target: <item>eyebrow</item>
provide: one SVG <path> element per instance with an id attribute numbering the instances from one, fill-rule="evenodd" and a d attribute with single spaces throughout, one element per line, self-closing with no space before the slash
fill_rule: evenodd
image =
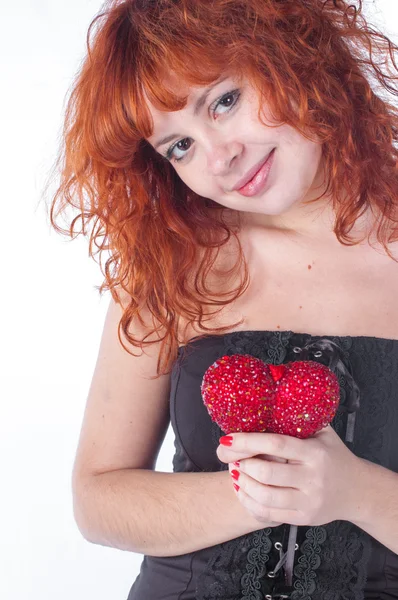
<path id="1" fill-rule="evenodd" d="M 227 75 L 209 87 L 205 89 L 201 95 L 198 98 L 195 103 L 193 112 L 194 116 L 198 116 L 197 115 L 205 103 L 210 92 L 217 86 L 229 77 Z M 180 137 L 180 134 L 171 134 L 159 140 L 154 146 L 155 150 L 156 149 L 165 144 L 169 142 L 175 138 Z"/>

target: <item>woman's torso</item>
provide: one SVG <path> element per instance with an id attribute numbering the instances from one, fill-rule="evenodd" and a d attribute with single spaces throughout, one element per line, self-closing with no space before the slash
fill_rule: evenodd
<path id="1" fill-rule="evenodd" d="M 290 360 L 293 347 L 325 336 L 340 345 L 363 391 L 361 413 L 357 419 L 354 453 L 398 472 L 398 444 L 394 433 L 398 426 L 398 357 L 398 307 L 394 300 L 398 291 L 398 263 L 366 246 L 342 247 L 331 243 L 301 242 L 299 238 L 275 232 L 252 232 L 250 239 L 241 237 L 249 265 L 251 282 L 245 294 L 206 325 L 225 326 L 244 318 L 243 323 L 222 336 L 214 334 L 207 339 L 188 344 L 188 354 L 183 357 L 186 346 L 180 348 L 178 359 L 173 367 L 170 400 L 171 421 L 176 436 L 173 469 L 179 472 L 228 469 L 217 458 L 215 453 L 221 431 L 209 418 L 200 397 L 200 382 L 207 367 L 222 354 L 249 353 L 275 365 Z M 274 567 L 278 557 L 273 545 L 276 540 L 287 546 L 288 525 L 270 530 L 264 529 L 220 545 L 177 557 L 144 557 L 140 575 L 130 593 L 129 600 L 213 600 L 264 600 L 270 581 L 262 573 L 263 566 Z M 296 567 L 296 584 L 295 599 L 321 600 L 398 598 L 398 557 L 350 523 L 340 521 L 320 527 L 299 527 L 300 554 Z M 333 424 L 339 435 L 344 439 L 345 428 L 344 415 L 339 412 Z M 204 332 L 194 327 L 185 331 L 185 343 Z"/>

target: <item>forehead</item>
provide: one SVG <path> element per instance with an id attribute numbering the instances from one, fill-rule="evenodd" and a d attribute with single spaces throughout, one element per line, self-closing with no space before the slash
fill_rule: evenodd
<path id="1" fill-rule="evenodd" d="M 162 114 L 166 114 L 170 112 L 174 112 L 173 109 L 168 108 L 165 101 L 170 93 L 180 99 L 188 99 L 191 94 L 194 93 L 195 87 L 173 76 L 170 75 L 162 81 L 162 88 L 157 90 L 156 91 L 156 96 L 154 99 L 149 91 L 149 94 L 146 89 L 143 90 L 143 94 L 146 102 L 146 104 L 152 115 L 156 115 L 161 116 Z"/>
<path id="2" fill-rule="evenodd" d="M 153 137 L 159 129 L 165 129 L 178 123 L 189 114 L 196 117 L 205 103 L 208 96 L 214 88 L 230 77 L 230 74 L 223 74 L 218 77 L 209 83 L 201 85 L 190 83 L 173 74 L 168 74 L 162 81 L 166 94 L 171 92 L 178 102 L 172 108 L 168 108 L 156 99 L 153 103 L 148 94 L 144 91 L 146 103 L 149 112 L 153 123 L 153 129 L 152 134 L 149 139 Z"/>
<path id="3" fill-rule="evenodd" d="M 179 112 L 185 109 L 187 104 L 192 103 L 206 91 L 210 88 L 214 87 L 219 83 L 228 77 L 223 75 L 212 82 L 202 85 L 192 84 L 174 75 L 170 74 L 162 80 L 163 89 L 160 93 L 161 101 L 157 98 L 152 101 L 151 97 L 144 89 L 144 94 L 148 108 L 150 109 L 151 113 L 161 116 L 163 114 L 173 112 Z M 164 97 L 171 93 L 176 100 L 179 106 L 175 109 L 174 107 L 170 109 L 166 106 L 162 105 L 162 101 L 164 101 Z"/>
<path id="4" fill-rule="evenodd" d="M 200 91 L 200 87 L 190 85 L 172 73 L 170 73 L 162 79 L 162 90 L 156 90 L 156 98 L 152 99 L 151 95 L 145 88 L 143 91 L 146 107 L 149 112 L 153 125 L 152 133 L 148 140 L 152 140 L 153 135 L 155 135 L 157 130 L 166 127 L 177 119 L 179 121 L 179 114 L 186 108 L 186 104 L 190 101 L 190 97 L 194 94 L 196 89 Z M 181 107 L 173 110 L 167 107 L 166 102 L 167 96 L 170 92 L 175 96 L 184 101 L 179 103 Z"/>

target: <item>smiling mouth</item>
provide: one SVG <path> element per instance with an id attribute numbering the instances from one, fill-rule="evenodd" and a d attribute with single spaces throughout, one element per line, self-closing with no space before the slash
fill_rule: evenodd
<path id="1" fill-rule="evenodd" d="M 249 174 L 240 180 L 230 191 L 239 191 L 251 182 L 265 165 L 271 156 L 275 148 L 273 148 L 264 160 L 263 158 L 262 161 L 255 166 L 254 170 L 252 169 L 248 172 Z"/>
<path id="2" fill-rule="evenodd" d="M 236 189 L 236 192 L 241 195 L 247 197 L 251 197 L 256 196 L 264 191 L 266 185 L 268 180 L 268 177 L 274 161 L 274 157 L 276 149 L 274 148 L 263 162 L 258 169 L 249 180 L 240 187 Z"/>

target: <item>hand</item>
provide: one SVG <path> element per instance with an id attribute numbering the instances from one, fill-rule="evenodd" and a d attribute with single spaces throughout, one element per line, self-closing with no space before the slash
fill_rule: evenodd
<path id="1" fill-rule="evenodd" d="M 270 433 L 236 433 L 230 434 L 234 439 L 231 447 L 220 445 L 217 450 L 218 460 L 229 464 L 229 471 L 236 469 L 240 474 L 238 482 L 240 488 L 237 494 L 242 505 L 260 522 L 270 522 L 300 525 L 321 525 L 336 520 L 346 520 L 353 521 L 359 504 L 362 492 L 360 488 L 361 475 L 365 468 L 364 461 L 351 452 L 330 425 L 310 438 L 304 439 Z M 285 459 L 283 463 L 263 459 L 264 455 L 273 458 Z M 240 460 L 239 468 L 231 463 Z"/>

